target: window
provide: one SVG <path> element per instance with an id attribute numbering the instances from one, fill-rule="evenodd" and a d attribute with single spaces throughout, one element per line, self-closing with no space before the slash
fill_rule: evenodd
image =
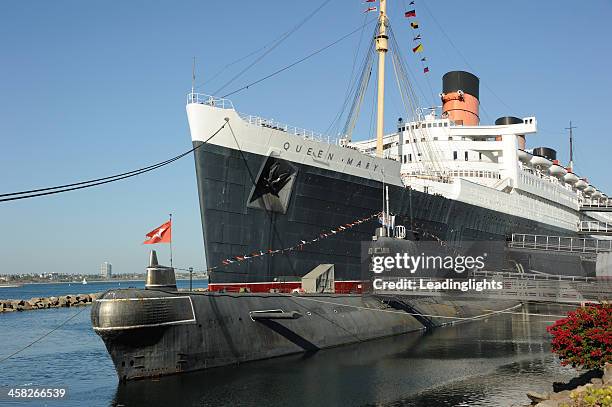
<path id="1" fill-rule="evenodd" d="M 457 160 L 457 156 L 458 157 L 457 151 L 453 151 L 453 159 L 456 160 Z"/>
<path id="2" fill-rule="evenodd" d="M 479 160 L 482 161 L 482 154 L 483 153 L 479 152 Z"/>
<path id="3" fill-rule="evenodd" d="M 425 142 L 426 139 L 423 137 L 422 139 L 421 137 L 421 142 Z"/>
<path id="4" fill-rule="evenodd" d="M 412 155 L 410 154 L 408 154 L 408 161 L 411 162 L 412 162 Z"/>
<path id="5" fill-rule="evenodd" d="M 436 141 L 438 140 L 438 137 L 433 137 L 433 140 Z"/>
<path id="6" fill-rule="evenodd" d="M 468 161 L 468 153 L 466 150 L 464 155 L 465 157 L 465 161 Z"/>
<path id="7" fill-rule="evenodd" d="M 454 139 L 452 138 L 454 137 L 450 136 L 449 135 L 448 140 L 452 140 L 451 141 Z"/>
<path id="8" fill-rule="evenodd" d="M 409 144 L 410 142 L 409 138 L 408 140 L 407 138 L 405 141 L 405 144 Z"/>

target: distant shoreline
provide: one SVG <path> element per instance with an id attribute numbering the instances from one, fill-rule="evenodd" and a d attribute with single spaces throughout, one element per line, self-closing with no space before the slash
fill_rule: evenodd
<path id="1" fill-rule="evenodd" d="M 69 281 L 47 282 L 23 282 L 12 284 L 5 286 L 0 285 L 0 288 L 17 288 L 22 287 L 25 285 L 39 285 L 62 284 L 66 284 L 87 285 L 99 283 L 130 282 L 144 282 L 145 279 L 119 279 L 115 280 L 98 280 L 88 281 L 87 284 L 84 284 L 80 281 Z M 193 278 L 192 281 L 201 281 L 208 280 L 208 278 Z M 189 281 L 189 278 L 177 278 L 176 281 Z"/>

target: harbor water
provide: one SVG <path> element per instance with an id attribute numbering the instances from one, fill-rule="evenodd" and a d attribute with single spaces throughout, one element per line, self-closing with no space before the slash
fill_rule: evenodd
<path id="1" fill-rule="evenodd" d="M 41 283 L 27 284 L 17 287 L 0 287 L 0 299 L 20 299 L 27 300 L 34 297 L 43 297 L 58 296 L 72 294 L 86 294 L 102 292 L 112 289 L 128 288 L 133 287 L 140 288 L 144 288 L 144 280 L 113 280 L 111 281 L 95 281 L 84 284 L 80 282 L 64 283 Z M 192 288 L 204 288 L 208 286 L 208 280 L 192 280 Z M 177 279 L 177 286 L 180 290 L 189 288 L 189 280 L 183 279 Z"/>
<path id="2" fill-rule="evenodd" d="M 553 381 L 566 381 L 578 374 L 570 368 L 562 367 L 551 352 L 545 327 L 569 309 L 563 306 L 529 306 L 529 312 L 543 314 L 536 316 L 521 312 L 494 315 L 485 320 L 444 327 L 425 334 L 410 334 L 303 355 L 298 355 L 174 376 L 119 384 L 111 361 L 101 340 L 92 330 L 89 315 L 90 307 L 55 309 L 0 314 L 0 360 L 51 331 L 71 316 L 77 315 L 67 323 L 27 349 L 1 363 L 0 386 L 24 386 L 67 387 L 67 399 L 55 401 L 14 401 L 0 400 L 0 405 L 115 406 L 284 406 L 288 405 L 323 406 L 353 406 L 376 405 L 403 406 L 515 406 L 529 404 L 525 394 L 529 390 L 550 391 Z"/>

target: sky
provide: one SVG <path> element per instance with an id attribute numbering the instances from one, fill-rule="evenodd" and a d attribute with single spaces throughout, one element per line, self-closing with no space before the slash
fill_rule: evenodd
<path id="1" fill-rule="evenodd" d="M 274 0 L 264 2 L 242 1 L 42 1 L 0 1 L 0 193 L 56 185 L 123 172 L 175 156 L 191 147 L 184 102 L 191 85 L 192 58 L 196 57 L 198 91 L 225 94 L 305 56 L 361 26 L 373 14 L 364 15 L 365 3 L 355 0 L 329 0 L 313 17 L 240 77 L 220 91 L 222 86 L 263 52 L 228 66 L 233 62 L 274 41 L 319 7 L 324 1 L 299 2 Z M 612 194 L 610 125 L 608 103 L 612 88 L 610 30 L 612 1 L 465 1 L 417 0 L 415 6 L 425 52 L 416 56 L 412 53 L 414 33 L 403 16 L 410 2 L 389 0 L 389 15 L 423 106 L 430 106 L 441 89 L 441 75 L 450 70 L 468 70 L 481 78 L 481 121 L 489 124 L 502 115 L 537 116 L 539 133 L 528 138 L 528 147 L 549 146 L 557 149 L 559 158 L 567 161 L 567 130 L 570 119 L 575 126 L 575 170 L 603 191 Z M 204 268 L 204 251 L 193 159 L 189 157 L 147 174 L 96 188 L 1 204 L 0 273 L 98 273 L 101 262 L 111 261 L 115 273 L 143 272 L 151 246 L 142 244 L 145 234 L 173 214 L 174 265 L 180 267 Z M 343 104 L 356 53 L 358 62 L 373 28 L 372 24 L 316 56 L 231 98 L 238 110 L 322 132 L 326 130 Z M 391 130 L 402 113 L 398 97 L 391 92 L 387 105 L 387 130 Z M 372 112 L 366 105 L 353 139 L 368 138 Z M 168 245 L 156 245 L 161 262 L 168 262 Z M 423 75 L 420 56 L 426 56 L 430 72 Z"/>

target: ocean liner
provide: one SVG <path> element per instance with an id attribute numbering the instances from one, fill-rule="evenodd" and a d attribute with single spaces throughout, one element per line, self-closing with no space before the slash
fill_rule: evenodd
<path id="1" fill-rule="evenodd" d="M 386 298 L 369 291 L 362 272 L 362 242 L 371 241 L 380 212 L 388 231 L 390 214 L 411 233 L 390 238 L 379 228 L 378 239 L 436 239 L 461 252 L 467 242 L 509 241 L 513 234 L 540 235 L 576 238 L 589 227 L 608 234 L 606 213 L 580 212 L 581 205 L 610 207 L 609 198 L 574 172 L 572 164 L 560 164 L 553 149 L 544 147 L 527 150 L 526 141 L 538 131 L 535 117 L 502 117 L 492 125 L 479 124 L 479 79 L 471 73 L 453 70 L 442 77 L 441 112 L 406 108 L 410 119 L 398 121 L 396 131 L 384 135 L 385 62 L 392 33 L 386 11 L 386 0 L 380 0 L 378 23 L 354 99 L 360 100 L 369 80 L 374 53 L 378 56 L 376 137 L 370 140 L 352 141 L 353 116 L 359 112 L 359 102 L 354 103 L 345 130 L 338 139 L 238 112 L 230 100 L 192 92 L 188 94 L 186 108 L 193 142 L 206 258 L 210 280 L 208 292 L 178 292 L 172 268 L 160 266 L 152 253 L 145 289 L 108 290 L 92 306 L 92 326 L 104 341 L 121 381 L 177 373 L 320 349 L 436 327 L 452 322 L 464 321 L 515 306 L 517 301 L 453 296 L 452 292 L 435 297 Z M 544 272 L 581 272 L 578 268 L 546 270 L 551 258 L 543 258 L 535 268 L 532 261 L 524 267 Z M 393 57 L 395 71 L 403 71 L 400 59 Z"/>

